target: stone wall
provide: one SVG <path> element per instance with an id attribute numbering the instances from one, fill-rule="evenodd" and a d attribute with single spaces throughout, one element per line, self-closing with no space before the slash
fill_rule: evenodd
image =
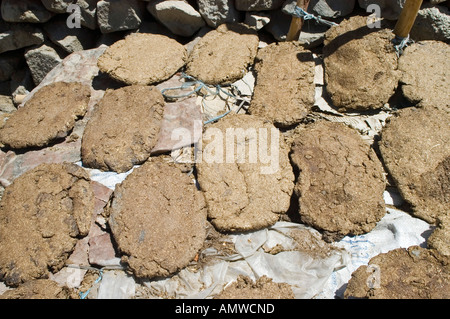
<path id="1" fill-rule="evenodd" d="M 132 32 L 160 33 L 174 38 L 183 43 L 189 41 L 205 28 L 214 28 L 224 23 L 242 22 L 252 26 L 279 41 L 284 40 L 290 23 L 290 12 L 297 0 L 183 0 L 179 1 L 143 0 L 1 0 L 0 37 L 0 112 L 14 111 L 14 99 L 27 93 L 41 82 L 44 76 L 66 56 L 73 52 L 97 47 L 102 44 L 109 45 Z M 396 19 L 405 0 L 392 1 L 380 0 L 312 0 L 307 11 L 339 23 L 350 14 L 366 14 L 367 5 L 375 3 L 380 6 L 382 16 L 388 19 Z M 425 1 L 413 33 L 417 39 L 434 39 L 449 42 L 450 18 L 450 1 L 430 0 Z M 320 44 L 320 38 L 324 31 L 310 23 L 302 34 L 308 43 Z"/>

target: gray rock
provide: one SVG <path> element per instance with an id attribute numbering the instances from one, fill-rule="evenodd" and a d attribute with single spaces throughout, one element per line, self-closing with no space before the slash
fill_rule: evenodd
<path id="1" fill-rule="evenodd" d="M 355 4 L 355 0 L 311 0 L 307 10 L 308 12 L 322 17 L 335 18 L 344 16 L 348 15 L 353 12 Z M 286 13 L 292 13 L 296 5 L 297 0 L 287 0 L 283 5 L 282 10 Z"/>
<path id="2" fill-rule="evenodd" d="M 237 10 L 244 11 L 256 11 L 273 10 L 277 9 L 281 7 L 284 1 L 285 0 L 235 0 L 235 6 Z"/>
<path id="3" fill-rule="evenodd" d="M 270 13 L 266 12 L 255 12 L 248 11 L 246 14 L 245 18 L 244 23 L 250 26 L 256 28 L 254 29 L 259 30 L 261 29 L 270 22 Z"/>
<path id="4" fill-rule="evenodd" d="M 169 29 L 174 34 L 187 37 L 191 36 L 206 24 L 205 22 L 199 12 L 198 12 L 190 5 L 186 2 L 182 1 L 160 1 L 150 2 L 147 7 L 148 11 L 159 21 Z"/>
<path id="5" fill-rule="evenodd" d="M 97 18 L 96 11 L 97 13 L 97 0 L 78 0 L 77 3 L 80 7 L 81 15 L 81 25 L 88 28 L 93 30 L 97 28 L 98 27 Z"/>
<path id="6" fill-rule="evenodd" d="M 119 31 L 136 29 L 140 26 L 144 9 L 143 2 L 136 0 L 102 0 L 97 3 L 97 19 L 100 30 L 103 33 L 107 33 Z"/>
<path id="7" fill-rule="evenodd" d="M 90 31 L 83 28 L 68 28 L 66 25 L 65 19 L 57 19 L 49 22 L 44 25 L 44 29 L 46 32 L 50 40 L 55 44 L 59 46 L 68 53 L 84 50 L 94 47 L 96 40 L 96 36 L 95 32 Z"/>
<path id="8" fill-rule="evenodd" d="M 229 23 L 238 22 L 240 16 L 239 12 L 235 9 L 233 0 L 197 0 L 199 8 L 199 12 L 205 21 L 209 26 L 214 28 L 224 23 Z"/>
<path id="9" fill-rule="evenodd" d="M 14 105 L 12 98 L 9 96 L 4 95 L 0 95 L 0 116 L 2 112 L 3 113 L 12 113 L 17 110 Z"/>
<path id="10" fill-rule="evenodd" d="M 26 47 L 34 45 L 42 44 L 44 41 L 44 35 L 40 29 L 29 24 L 14 24 L 6 23 L 0 20 L 0 53 L 15 50 Z"/>
<path id="11" fill-rule="evenodd" d="M 13 75 L 12 75 L 10 83 L 10 90 L 13 98 L 14 100 L 17 95 L 26 95 L 32 91 L 35 86 L 34 81 L 33 81 L 30 69 L 28 67 L 17 70 Z"/>
<path id="12" fill-rule="evenodd" d="M 48 21 L 53 15 L 53 13 L 49 12 L 45 7 L 40 0 L 3 0 L 1 4 L 1 14 L 4 21 L 11 22 L 20 22 L 39 23 L 43 23 Z"/>
<path id="13" fill-rule="evenodd" d="M 65 13 L 67 9 L 67 6 L 73 2 L 72 0 L 41 0 L 42 3 L 48 11 L 56 13 Z"/>
<path id="14" fill-rule="evenodd" d="M 49 46 L 44 44 L 36 48 L 32 48 L 27 50 L 25 54 L 25 58 L 31 72 L 34 83 L 37 85 L 41 82 L 48 73 L 62 61 L 61 57 L 56 50 Z"/>
<path id="15" fill-rule="evenodd" d="M 367 10 L 368 5 L 374 4 L 379 6 L 381 10 L 381 17 L 382 17 L 388 20 L 397 20 L 400 14 L 404 4 L 406 0 L 358 0 L 359 6 L 364 9 Z"/>
<path id="16" fill-rule="evenodd" d="M 437 6 L 433 7 L 430 7 L 420 10 L 410 34 L 411 38 L 416 41 L 427 40 L 436 40 L 445 42 L 450 44 L 450 10 L 443 6 Z"/>
<path id="17" fill-rule="evenodd" d="M 75 12 L 69 10 L 68 6 L 73 3 L 79 7 L 80 11 L 80 19 L 81 25 L 88 28 L 93 30 L 97 28 L 96 9 L 97 11 L 97 0 L 41 0 L 44 5 L 48 11 L 61 14 L 66 13 L 71 14 Z"/>

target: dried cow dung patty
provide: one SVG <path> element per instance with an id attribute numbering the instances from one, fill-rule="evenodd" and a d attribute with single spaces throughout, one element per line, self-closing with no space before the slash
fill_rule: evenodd
<path id="1" fill-rule="evenodd" d="M 33 279 L 44 278 L 48 275 L 49 270 L 56 271 L 61 268 L 72 251 L 78 239 L 87 235 L 90 228 L 94 206 L 94 196 L 88 176 L 84 169 L 74 164 L 42 164 L 18 177 L 10 186 L 6 187 L 0 206 L 0 277 L 7 285 L 16 286 L 23 282 Z"/>
<path id="2" fill-rule="evenodd" d="M 214 85 L 221 84 L 230 84 L 242 78 L 246 73 L 247 66 L 252 65 L 257 52 L 259 41 L 258 35 L 256 31 L 244 25 L 236 24 L 222 24 L 218 28 L 207 33 L 194 47 L 189 57 L 186 67 L 186 73 L 191 76 L 208 84 Z"/>
<path id="3" fill-rule="evenodd" d="M 385 20 L 381 20 L 382 26 L 381 30 L 377 28 L 371 29 L 367 26 L 367 18 L 363 16 L 356 16 L 343 21 L 339 26 L 331 28 L 326 34 L 323 51 L 324 55 L 324 63 L 326 90 L 335 106 L 341 111 L 381 109 L 393 94 L 398 85 L 399 73 L 397 69 L 397 58 L 392 42 L 392 29 Z"/>
<path id="4" fill-rule="evenodd" d="M 450 74 L 448 70 L 450 69 L 450 45 L 439 41 L 422 41 L 407 47 L 401 56 L 398 63 L 398 67 L 402 74 L 400 81 L 402 84 L 402 90 L 405 97 L 413 103 L 423 103 L 436 106 L 450 107 L 450 91 L 447 84 L 450 83 Z"/>
<path id="5" fill-rule="evenodd" d="M 254 282 L 251 278 L 241 275 L 240 275 L 235 282 L 228 286 L 219 294 L 214 297 L 214 299 L 294 299 L 295 296 L 290 285 L 286 283 L 276 283 L 265 275 L 261 277 Z"/>
<path id="6" fill-rule="evenodd" d="M 100 169 L 106 171 L 110 170 L 120 173 L 130 170 L 134 165 L 143 163 L 150 155 L 152 148 L 156 145 L 164 110 L 164 99 L 158 88 L 139 85 L 133 85 L 114 90 L 108 90 L 96 108 L 86 127 L 83 136 L 81 149 L 83 164 L 88 167 Z"/>
<path id="7" fill-rule="evenodd" d="M 130 85 L 135 84 L 147 85 L 156 83 L 167 79 L 177 72 L 186 63 L 187 53 L 183 45 L 172 39 L 166 36 L 154 34 L 144 34 L 134 33 L 119 41 L 110 46 L 98 60 L 98 66 L 101 71 L 108 74 L 113 78 L 119 81 Z"/>
<path id="8" fill-rule="evenodd" d="M 109 223 L 113 236 L 122 255 L 122 261 L 126 262 L 136 277 L 145 278 L 168 276 L 188 265 L 195 257 L 202 246 L 206 236 L 206 210 L 203 194 L 197 190 L 190 177 L 182 172 L 175 164 L 167 162 L 165 158 L 156 157 L 150 159 L 140 167 L 135 169 L 121 184 L 117 185 L 112 199 L 105 212 L 109 215 Z"/>
<path id="9" fill-rule="evenodd" d="M 34 280 L 28 281 L 22 284 L 17 288 L 9 290 L 0 295 L 0 299 L 70 299 L 70 293 L 69 288 L 60 285 L 56 282 L 52 280 L 48 279 L 38 279 Z"/>
<path id="10" fill-rule="evenodd" d="M 446 213 L 441 215 L 437 218 L 437 226 L 433 232 L 427 240 L 427 246 L 430 248 L 436 249 L 439 253 L 446 256 L 450 256 L 450 214 Z M 450 169 L 448 169 L 446 174 L 450 174 Z"/>
<path id="11" fill-rule="evenodd" d="M 396 299 L 446 299 L 450 298 L 450 257 L 440 255 L 437 251 L 422 248 L 418 246 L 413 246 L 406 249 L 400 248 L 375 256 L 369 261 L 369 265 L 360 266 L 352 275 L 344 294 L 345 298 Z"/>
<path id="12" fill-rule="evenodd" d="M 89 86 L 78 83 L 57 82 L 43 87 L 36 92 L 31 99 L 26 102 L 25 105 L 12 114 L 0 130 L 0 143 L 12 148 L 17 149 L 32 147 L 43 147 L 61 138 L 65 138 L 73 128 L 77 119 L 84 116 L 87 110 L 88 105 L 91 93 Z"/>
<path id="13" fill-rule="evenodd" d="M 383 193 L 385 189 L 385 182 L 382 165 L 375 153 L 356 131 L 342 124 L 324 121 L 319 121 L 304 128 L 299 137 L 294 140 L 291 155 L 292 162 L 299 172 L 299 176 L 294 190 L 299 197 L 300 215 L 302 221 L 311 226 L 325 231 L 331 235 L 341 236 L 366 233 L 373 229 L 378 221 L 385 215 L 385 208 L 383 198 Z"/>
<path id="14" fill-rule="evenodd" d="M 418 108 L 414 107 L 402 109 L 389 119 L 382 131 L 379 143 L 380 152 L 387 169 L 404 199 L 411 204 L 414 215 L 430 223 L 435 223 L 437 217 L 441 214 L 448 213 L 450 202 L 450 108 L 439 108 L 431 106 L 426 106 Z"/>
<path id="15" fill-rule="evenodd" d="M 315 65 L 311 52 L 302 48 L 298 42 L 283 42 L 271 44 L 260 50 L 257 55 L 255 69 L 257 73 L 256 85 L 249 110 L 251 114 L 260 116 L 273 122 L 275 126 L 288 127 L 297 124 L 310 112 L 311 108 L 314 104 L 315 98 L 314 69 Z"/>
<path id="16" fill-rule="evenodd" d="M 253 115 L 229 115 L 208 128 L 203 135 L 202 148 L 202 159 L 197 163 L 199 185 L 204 193 L 208 208 L 208 216 L 215 227 L 221 231 L 244 231 L 260 229 L 274 224 L 289 208 L 293 187 L 294 176 L 288 155 L 289 150 L 280 133 L 271 123 Z"/>

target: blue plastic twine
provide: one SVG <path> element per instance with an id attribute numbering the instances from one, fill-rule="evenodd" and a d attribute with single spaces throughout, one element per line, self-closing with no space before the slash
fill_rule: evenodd
<path id="1" fill-rule="evenodd" d="M 338 24 L 331 21 L 326 20 L 321 18 L 320 16 L 316 16 L 313 14 L 307 12 L 303 9 L 298 6 L 295 6 L 294 12 L 292 13 L 291 14 L 299 18 L 303 18 L 303 20 L 314 20 L 318 23 L 325 25 L 332 26 L 337 26 Z"/>
<path id="2" fill-rule="evenodd" d="M 91 289 L 92 289 L 92 287 L 87 290 L 87 291 L 83 293 L 84 292 L 80 292 L 80 299 L 85 299 L 88 295 L 89 294 Z M 103 271 L 101 268 L 99 271 L 99 276 L 95 282 L 93 283 L 95 284 L 101 281 L 103 276 Z"/>
<path id="3" fill-rule="evenodd" d="M 206 89 L 210 96 L 220 96 L 221 92 L 228 96 L 234 98 L 238 97 L 226 91 L 219 85 L 215 85 L 215 91 L 211 90 L 203 81 L 195 79 L 195 78 L 184 73 L 182 73 L 181 78 L 189 80 L 189 81 L 183 83 L 181 86 L 162 89 L 161 92 L 163 96 L 167 99 L 171 100 L 186 97 L 197 93 L 204 88 Z M 192 86 L 196 87 L 194 89 L 186 93 L 174 95 L 168 94 L 165 92 L 175 90 L 185 89 Z M 222 114 L 218 116 L 208 120 L 203 123 L 208 124 L 218 120 L 222 118 L 231 112 L 231 108 L 229 110 Z"/>

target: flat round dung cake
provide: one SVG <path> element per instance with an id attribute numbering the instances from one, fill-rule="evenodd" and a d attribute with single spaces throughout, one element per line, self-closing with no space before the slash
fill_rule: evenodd
<path id="1" fill-rule="evenodd" d="M 387 170 L 392 177 L 402 197 L 411 205 L 412 213 L 417 217 L 421 218 L 430 223 L 435 223 L 438 216 L 442 214 L 447 214 L 449 210 L 450 198 L 450 108 L 445 108 L 429 106 L 411 107 L 402 109 L 389 118 L 381 133 L 381 139 L 379 143 L 380 152 Z"/>
<path id="2" fill-rule="evenodd" d="M 107 49 L 98 61 L 98 66 L 101 71 L 108 74 L 113 78 L 119 81 L 130 85 L 135 84 L 147 85 L 157 83 L 167 79 L 177 72 L 186 63 L 187 53 L 183 45 L 165 35 L 134 33 L 125 38 L 116 42 Z"/>
<path id="3" fill-rule="evenodd" d="M 79 83 L 73 83 L 57 82 L 43 87 L 36 92 L 31 99 L 26 102 L 25 105 L 12 114 L 0 129 L 0 143 L 14 149 L 20 149 L 46 146 L 53 142 L 66 137 L 73 128 L 77 119 L 84 116 L 86 112 L 90 98 L 91 90 L 89 86 Z"/>
<path id="4" fill-rule="evenodd" d="M 121 184 L 117 185 L 112 200 L 106 209 L 113 237 L 122 256 L 122 261 L 127 264 L 136 277 L 145 278 L 168 276 L 185 267 L 193 260 L 201 247 L 206 237 L 206 210 L 203 195 L 196 187 L 191 177 L 181 171 L 176 164 L 168 162 L 168 158 L 159 156 L 151 158 L 140 167 L 135 169 Z"/>
<path id="5" fill-rule="evenodd" d="M 400 80 L 403 93 L 404 96 L 413 103 L 423 103 L 436 106 L 445 107 L 450 107 L 450 91 L 447 84 L 450 83 L 450 74 L 448 70 L 450 69 L 450 45 L 440 41 L 422 41 L 408 46 L 400 57 L 399 62 L 399 69 L 402 73 Z"/>
<path id="6" fill-rule="evenodd" d="M 391 299 L 446 299 L 450 298 L 450 257 L 439 254 L 436 250 L 426 249 L 416 246 L 412 246 L 406 249 L 402 248 L 395 249 L 385 253 L 379 254 L 371 259 L 368 266 L 364 265 L 359 267 L 353 274 L 344 293 L 345 298 Z"/>
<path id="7" fill-rule="evenodd" d="M 10 186 L 6 187 L 0 205 L 0 277 L 7 285 L 16 286 L 26 281 L 47 277 L 49 271 L 57 271 L 63 266 L 79 239 L 87 235 L 90 229 L 94 207 L 94 195 L 87 172 L 83 168 L 71 163 L 62 164 L 42 164 L 18 177 Z"/>
<path id="8" fill-rule="evenodd" d="M 255 69 L 257 73 L 256 84 L 249 111 L 252 115 L 256 115 L 272 121 L 276 127 L 289 127 L 299 123 L 304 118 L 308 115 L 315 101 L 314 69 L 315 65 L 311 52 L 302 48 L 300 44 L 296 42 L 282 42 L 271 44 L 259 50 L 256 59 Z"/>
<path id="9" fill-rule="evenodd" d="M 203 135 L 202 148 L 202 158 L 197 164 L 199 185 L 205 196 L 208 208 L 208 216 L 214 226 L 220 231 L 246 231 L 260 229 L 273 225 L 279 220 L 280 216 L 288 211 L 293 188 L 294 174 L 290 164 L 288 154 L 289 150 L 278 129 L 269 122 L 256 116 L 250 115 L 239 115 L 233 114 L 225 117 L 207 128 Z"/>
<path id="10" fill-rule="evenodd" d="M 48 279 L 37 279 L 35 280 L 28 281 L 22 284 L 17 288 L 9 290 L 0 295 L 0 299 L 70 299 L 70 293 L 69 289 L 65 286 L 61 286 L 55 281 Z"/>
<path id="11" fill-rule="evenodd" d="M 96 108 L 85 129 L 82 140 L 81 152 L 83 164 L 87 167 L 100 169 L 106 171 L 114 171 L 120 173 L 128 171 L 135 165 L 143 163 L 150 155 L 151 150 L 156 144 L 163 116 L 165 101 L 158 88 L 140 85 L 132 85 L 114 90 L 108 90 Z"/>
<path id="12" fill-rule="evenodd" d="M 433 232 L 427 240 L 427 247 L 435 249 L 441 254 L 446 256 L 450 256 L 450 213 L 440 215 L 437 219 L 437 226 Z M 450 170 L 447 170 L 448 174 L 450 174 Z"/>
<path id="13" fill-rule="evenodd" d="M 382 29 L 376 28 L 370 29 L 367 25 L 367 18 L 363 16 L 355 16 L 343 21 L 337 26 L 330 29 L 326 34 L 323 51 L 324 55 L 325 89 L 337 109 L 344 112 L 357 110 L 362 111 L 381 109 L 389 100 L 394 93 L 398 85 L 399 73 L 397 69 L 397 58 L 392 41 L 393 36 L 391 27 L 385 20 L 381 21 Z"/>
<path id="14" fill-rule="evenodd" d="M 301 219 L 305 224 L 326 232 L 330 239 L 338 238 L 350 234 L 355 235 L 369 232 L 385 214 L 383 195 L 385 188 L 384 172 L 381 163 L 374 152 L 355 130 L 341 123 L 336 123 L 325 121 L 318 121 L 304 128 L 293 143 L 291 154 L 292 163 L 299 170 L 299 176 L 295 187 L 295 191 L 299 198 L 299 211 Z"/>
<path id="15" fill-rule="evenodd" d="M 186 67 L 186 73 L 191 76 L 208 84 L 214 85 L 221 84 L 230 84 L 242 78 L 247 72 L 248 65 L 252 65 L 258 49 L 259 39 L 256 31 L 244 25 L 236 24 L 222 24 L 216 29 L 209 32 L 204 36 L 200 40 L 194 47 L 189 57 Z"/>

